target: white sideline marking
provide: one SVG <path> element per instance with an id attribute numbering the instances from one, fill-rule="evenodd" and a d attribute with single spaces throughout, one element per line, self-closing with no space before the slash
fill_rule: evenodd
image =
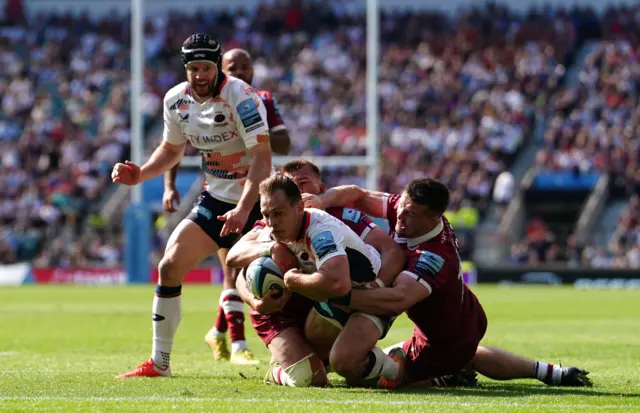
<path id="1" fill-rule="evenodd" d="M 293 399 L 243 398 L 236 398 L 230 397 L 226 398 L 208 397 L 210 398 L 184 397 L 136 396 L 126 397 L 94 397 L 32 396 L 0 396 L 0 401 L 95 401 L 118 402 L 143 401 L 178 402 L 195 402 L 199 403 L 222 402 L 230 402 L 251 404 L 256 403 L 269 403 L 326 404 L 331 405 L 335 404 L 380 405 L 397 405 L 401 406 L 418 405 L 443 405 L 463 407 L 481 406 L 512 407 L 538 407 L 541 403 L 531 403 L 498 401 L 482 402 L 464 402 L 422 399 L 418 400 L 374 400 L 352 399 Z M 554 403 L 553 408 L 566 409 L 588 408 L 593 409 L 629 409 L 638 405 L 623 404 L 617 405 L 612 404 L 602 405 L 579 403 L 581 404 L 559 404 Z"/>
<path id="2" fill-rule="evenodd" d="M 1 353 L 0 351 L 0 356 L 11 356 L 19 354 L 19 352 L 15 351 L 2 351 Z"/>

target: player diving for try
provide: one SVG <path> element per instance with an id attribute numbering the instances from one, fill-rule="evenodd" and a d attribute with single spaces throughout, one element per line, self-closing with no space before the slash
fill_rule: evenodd
<path id="1" fill-rule="evenodd" d="M 591 386 L 587 371 L 576 367 L 564 367 L 527 359 L 497 348 L 478 345 L 487 328 L 487 319 L 480 302 L 463 281 L 456 236 L 443 214 L 448 207 L 450 196 L 448 188 L 441 182 L 431 178 L 412 181 L 400 195 L 366 190 L 350 185 L 334 188 L 319 196 L 305 196 L 306 207 L 353 206 L 370 215 L 387 219 L 397 242 L 405 247 L 408 255 L 407 267 L 400 273 L 391 287 L 372 290 L 353 290 L 350 304 L 354 309 L 374 314 L 399 314 L 405 311 L 414 324 L 413 337 L 387 350 L 390 356 L 399 362 L 401 380 L 381 380 L 382 387 L 390 388 L 406 385 L 438 386 L 435 378 L 468 368 L 495 380 L 534 378 L 553 386 Z"/>
<path id="2" fill-rule="evenodd" d="M 350 313 L 342 306 L 348 303 L 352 288 L 378 287 L 385 282 L 379 279 L 381 263 L 379 253 L 344 223 L 326 212 L 314 209 L 304 210 L 299 188 L 291 178 L 278 174 L 266 179 L 260 186 L 261 211 L 265 217 L 253 231 L 244 236 L 229 252 L 227 262 L 231 267 L 242 268 L 261 256 L 271 256 L 278 264 L 281 247 L 287 248 L 295 255 L 299 269 L 288 269 L 284 278 L 286 289 L 283 297 L 269 310 L 272 320 L 252 317 L 255 326 L 272 353 L 274 362 L 267 375 L 267 382 L 291 386 L 323 385 L 327 382 L 322 360 L 329 358 L 332 366 L 346 374 L 373 379 L 383 374 L 390 377 L 397 377 L 397 364 L 375 345 L 379 338 L 385 335 L 390 325 L 391 317 L 376 317 L 360 312 Z M 305 296 L 314 301 L 313 308 L 337 326 L 345 348 L 336 350 L 336 345 L 324 354 L 316 356 L 315 350 L 301 332 L 304 321 L 292 314 L 295 309 L 309 315 L 311 304 L 297 295 Z M 403 266 L 402 252 L 396 252 L 396 259 L 391 261 L 386 283 L 390 283 Z M 261 311 L 259 299 L 257 303 L 241 284 L 244 277 L 238 277 L 238 285 L 245 298 Z M 352 359 L 342 360 L 347 351 Z M 283 314 L 273 312 L 281 309 Z"/>
<path id="3" fill-rule="evenodd" d="M 240 364 L 254 364 L 258 362 L 247 349 L 244 332 L 244 308 L 235 286 L 238 270 L 226 266 L 226 257 L 229 249 L 225 247 L 220 247 L 217 254 L 224 274 L 223 289 L 220 295 L 217 315 L 213 326 L 205 336 L 205 341 L 212 350 L 214 360 L 219 361 L 229 360 L 233 363 Z M 291 142 L 288 130 L 279 111 L 276 99 L 269 91 L 257 89 L 254 91 L 260 96 L 265 107 L 272 151 L 281 155 L 287 155 L 290 149 Z M 253 66 L 251 57 L 247 51 L 242 49 L 233 49 L 224 53 L 222 57 L 222 70 L 226 75 L 235 77 L 251 85 L 253 78 Z M 176 177 L 180 162 L 164 174 L 163 208 L 168 212 L 176 212 L 175 204 L 180 204 L 179 194 L 176 185 Z M 229 329 L 232 350 L 230 355 L 225 336 Z"/>
<path id="4" fill-rule="evenodd" d="M 170 358 L 174 339 L 181 317 L 181 298 L 182 282 L 187 272 L 219 249 L 231 247 L 240 233 L 250 230 L 254 222 L 261 218 L 258 201 L 259 184 L 273 171 L 266 112 L 261 98 L 245 82 L 223 73 L 220 68 L 221 45 L 207 34 L 194 34 L 183 43 L 181 54 L 188 81 L 179 84 L 168 91 L 164 98 L 164 124 L 163 141 L 142 167 L 129 162 L 115 164 L 112 174 L 113 182 L 129 185 L 135 185 L 161 175 L 177 164 L 183 155 L 186 142 L 198 149 L 202 156 L 202 166 L 209 188 L 203 191 L 189 216 L 178 225 L 168 240 L 164 256 L 159 265 L 159 278 L 152 309 L 153 343 L 151 357 L 132 371 L 117 377 L 122 378 L 140 376 L 154 377 L 171 375 Z"/>

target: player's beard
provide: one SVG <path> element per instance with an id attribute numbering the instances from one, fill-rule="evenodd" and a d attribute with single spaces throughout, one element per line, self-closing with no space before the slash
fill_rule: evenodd
<path id="1" fill-rule="evenodd" d="M 202 99 L 212 97 L 215 91 L 216 79 L 216 77 L 206 85 L 199 85 L 197 80 L 191 86 L 197 96 Z"/>

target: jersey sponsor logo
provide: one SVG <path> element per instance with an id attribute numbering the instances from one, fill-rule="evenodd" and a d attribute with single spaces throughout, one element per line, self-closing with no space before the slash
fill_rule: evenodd
<path id="1" fill-rule="evenodd" d="M 246 131 L 249 132 L 258 128 L 264 125 L 263 121 L 258 110 L 256 103 L 252 98 L 249 98 L 237 105 L 236 109 Z"/>
<path id="2" fill-rule="evenodd" d="M 179 99 L 168 109 L 171 110 L 184 110 L 189 109 L 189 101 L 185 99 Z"/>
<path id="3" fill-rule="evenodd" d="M 351 221 L 349 222 L 357 223 L 361 220 L 362 216 L 361 212 L 353 209 L 345 208 L 343 210 L 342 216 L 342 220 Z"/>
<path id="4" fill-rule="evenodd" d="M 192 212 L 194 212 L 199 215 L 201 215 L 209 220 L 213 219 L 212 218 L 212 212 L 206 208 L 200 205 L 196 205 L 192 210 Z"/>
<path id="5" fill-rule="evenodd" d="M 188 121 L 189 117 L 189 114 L 188 113 L 183 116 L 182 114 L 178 114 L 180 118 L 181 122 L 185 122 Z"/>
<path id="6" fill-rule="evenodd" d="M 415 269 L 419 276 L 423 277 L 427 275 L 433 277 L 439 273 L 443 266 L 445 261 L 442 257 L 436 254 L 429 251 L 422 251 L 415 265 Z"/>
<path id="7" fill-rule="evenodd" d="M 239 137 L 238 131 L 229 131 L 218 135 L 201 135 L 185 134 L 186 138 L 194 145 L 203 144 L 216 143 L 227 142 L 235 137 Z"/>
<path id="8" fill-rule="evenodd" d="M 330 253 L 337 252 L 337 247 L 334 239 L 330 231 L 324 231 L 317 235 L 312 239 L 311 244 L 317 255 L 319 260 L 321 260 Z"/>
<path id="9" fill-rule="evenodd" d="M 243 158 L 247 155 L 245 151 L 230 154 L 228 155 L 223 155 L 219 152 L 208 152 L 202 151 L 202 164 L 201 169 L 205 172 L 219 179 L 227 179 L 236 180 L 246 178 L 250 169 L 250 165 L 240 165 Z"/>

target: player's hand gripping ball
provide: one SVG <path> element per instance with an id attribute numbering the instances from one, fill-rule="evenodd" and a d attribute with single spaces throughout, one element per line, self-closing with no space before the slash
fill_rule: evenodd
<path id="1" fill-rule="evenodd" d="M 271 296 L 276 299 L 282 296 L 282 292 L 285 288 L 284 281 L 284 275 L 289 269 L 297 267 L 297 261 L 295 256 L 284 244 L 276 243 L 272 248 L 272 257 L 262 257 L 255 260 L 246 268 L 245 275 L 247 283 L 255 297 L 262 298 L 268 294 L 270 290 L 274 290 L 278 293 Z"/>

